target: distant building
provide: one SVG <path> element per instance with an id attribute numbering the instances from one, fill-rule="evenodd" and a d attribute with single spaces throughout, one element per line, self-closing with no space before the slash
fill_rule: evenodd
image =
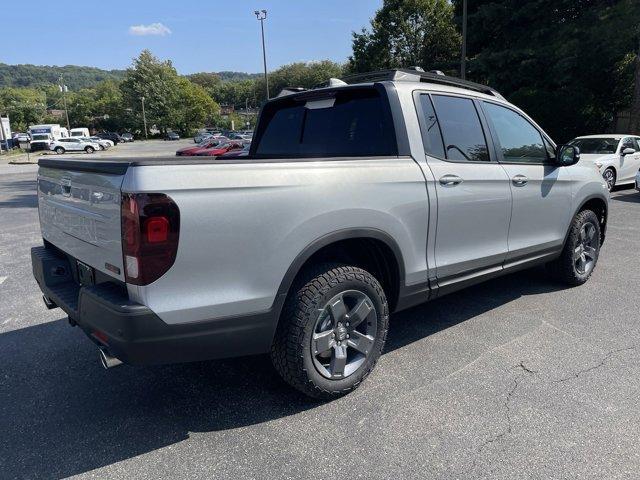
<path id="1" fill-rule="evenodd" d="M 220 106 L 221 110 L 221 115 L 223 116 L 227 116 L 233 113 L 234 113 L 235 110 L 234 105 L 222 105 Z"/>
<path id="2" fill-rule="evenodd" d="M 53 117 L 58 118 L 64 118 L 65 114 L 65 110 L 61 109 L 49 109 L 48 111 L 47 109 L 47 114 Z"/>

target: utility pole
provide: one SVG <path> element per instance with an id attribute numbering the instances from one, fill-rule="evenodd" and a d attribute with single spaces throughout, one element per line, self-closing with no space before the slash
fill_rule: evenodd
<path id="1" fill-rule="evenodd" d="M 63 96 L 63 101 L 65 112 L 66 121 L 67 125 L 67 128 L 70 132 L 70 124 L 69 120 L 67 104 L 66 99 L 66 95 L 67 87 L 64 83 L 63 77 L 61 74 L 60 79 L 60 91 L 62 92 Z"/>
<path id="2" fill-rule="evenodd" d="M 461 65 L 461 79 L 466 79 L 466 53 L 467 31 L 467 0 L 463 0 L 463 7 L 462 30 L 462 42 Z"/>
<path id="3" fill-rule="evenodd" d="M 143 120 L 145 136 L 145 139 L 148 139 L 147 127 L 145 109 L 145 97 L 143 96 L 142 95 L 141 100 L 142 106 Z"/>
<path id="4" fill-rule="evenodd" d="M 264 21 L 267 16 L 267 10 L 259 10 L 261 11 L 256 10 L 254 13 L 261 24 L 262 44 L 263 56 L 264 72 L 266 95 L 266 99 L 269 100 L 269 90 L 267 69 L 266 56 L 265 42 L 264 31 Z"/>

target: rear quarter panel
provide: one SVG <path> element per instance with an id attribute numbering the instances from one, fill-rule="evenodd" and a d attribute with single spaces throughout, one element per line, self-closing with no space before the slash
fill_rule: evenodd
<path id="1" fill-rule="evenodd" d="M 179 206 L 181 218 L 179 247 L 175 264 L 162 278 L 145 287 L 129 287 L 132 298 L 148 306 L 168 323 L 176 324 L 265 311 L 271 307 L 284 276 L 294 260 L 306 247 L 327 234 L 346 229 L 371 228 L 383 231 L 394 238 L 403 255 L 406 285 L 427 281 L 427 269 L 425 252 L 428 221 L 428 203 L 424 178 L 417 164 L 409 157 L 394 158 L 340 159 L 320 159 L 312 161 L 237 162 L 216 164 L 141 166 L 129 169 L 122 186 L 123 192 L 162 192 L 170 196 Z"/>

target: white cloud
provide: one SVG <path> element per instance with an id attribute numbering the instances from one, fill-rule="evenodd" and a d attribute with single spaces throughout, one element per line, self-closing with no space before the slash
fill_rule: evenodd
<path id="1" fill-rule="evenodd" d="M 151 35 L 164 36 L 172 33 L 170 29 L 161 23 L 158 22 L 147 25 L 134 25 L 129 27 L 129 34 L 137 36 L 147 36 Z"/>

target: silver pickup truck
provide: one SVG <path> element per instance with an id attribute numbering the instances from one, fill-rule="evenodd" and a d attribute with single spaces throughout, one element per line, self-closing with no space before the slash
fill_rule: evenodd
<path id="1" fill-rule="evenodd" d="M 373 369 L 383 349 L 390 314 L 495 276 L 546 263 L 551 274 L 570 285 L 583 284 L 594 270 L 605 234 L 609 196 L 606 185 L 593 163 L 581 163 L 576 146 L 557 146 L 534 121 L 491 88 L 434 73 L 403 69 L 330 80 L 324 88 L 283 93 L 263 106 L 249 156 L 231 159 L 160 158 L 154 159 L 41 159 L 38 177 L 39 212 L 44 245 L 32 249 L 33 271 L 49 308 L 59 307 L 98 345 L 104 366 L 167 363 L 269 353 L 278 372 L 293 386 L 313 397 L 333 398 L 353 390 Z"/>

